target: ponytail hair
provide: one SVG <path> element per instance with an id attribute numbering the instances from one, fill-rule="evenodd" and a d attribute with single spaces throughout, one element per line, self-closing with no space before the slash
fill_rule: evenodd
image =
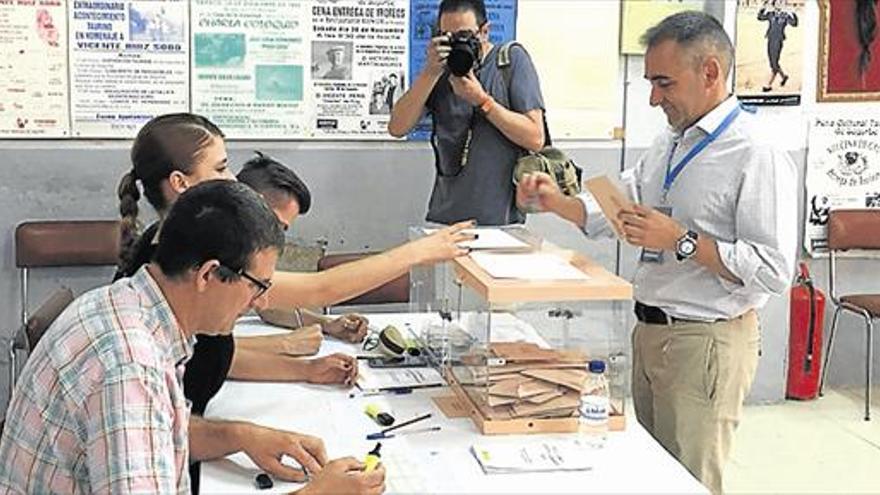
<path id="1" fill-rule="evenodd" d="M 140 223 L 138 219 L 138 202 L 140 198 L 140 194 L 133 171 L 128 171 L 121 179 L 117 189 L 117 194 L 119 201 L 119 210 L 121 218 L 120 227 L 120 237 L 119 266 L 125 268 L 133 262 L 134 248 L 140 232 Z"/>
<path id="2" fill-rule="evenodd" d="M 858 60 L 858 65 L 859 75 L 863 77 L 868 68 L 872 59 L 871 47 L 876 37 L 877 24 L 875 6 L 877 0 L 856 0 L 855 15 L 856 13 L 856 29 L 858 40 L 861 50 Z"/>
<path id="3" fill-rule="evenodd" d="M 160 214 L 169 207 L 161 185 L 175 170 L 189 175 L 200 153 L 216 139 L 225 137 L 221 130 L 207 118 L 189 113 L 176 113 L 163 115 L 153 118 L 140 129 L 132 145 L 131 154 L 132 169 L 121 178 L 117 191 L 121 221 L 120 252 L 120 267 L 131 273 L 138 268 L 133 266 L 140 229 L 138 202 L 142 194 Z"/>

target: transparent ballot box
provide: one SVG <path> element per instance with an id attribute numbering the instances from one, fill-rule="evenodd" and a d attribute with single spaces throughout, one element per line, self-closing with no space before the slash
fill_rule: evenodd
<path id="1" fill-rule="evenodd" d="M 578 430 L 578 404 L 587 382 L 587 362 L 592 359 L 605 360 L 611 407 L 610 429 L 624 428 L 624 406 L 629 374 L 627 314 L 632 296 L 632 285 L 578 253 L 560 249 L 518 227 L 504 230 L 525 242 L 517 248 L 475 249 L 469 255 L 441 265 L 416 269 L 411 274 L 411 310 L 423 313 L 436 313 L 439 317 L 429 319 L 416 331 L 432 365 L 438 367 L 481 432 L 487 434 L 545 432 L 572 432 Z"/>

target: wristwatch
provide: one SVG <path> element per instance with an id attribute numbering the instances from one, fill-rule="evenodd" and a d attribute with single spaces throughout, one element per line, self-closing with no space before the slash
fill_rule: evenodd
<path id="1" fill-rule="evenodd" d="M 698 233 L 692 230 L 689 230 L 677 240 L 675 251 L 676 259 L 680 262 L 693 257 L 697 249 Z"/>

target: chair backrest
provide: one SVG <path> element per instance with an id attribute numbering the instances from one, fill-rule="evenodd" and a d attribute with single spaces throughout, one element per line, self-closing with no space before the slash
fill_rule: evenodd
<path id="1" fill-rule="evenodd" d="M 864 250 L 880 249 L 880 209 L 839 209 L 830 211 L 827 229 L 829 252 L 829 290 L 831 299 L 836 305 L 840 303 L 837 284 L 837 259 L 836 252 L 853 249 Z"/>
<path id="2" fill-rule="evenodd" d="M 14 237 L 16 265 L 20 272 L 20 324 L 8 348 L 10 394 L 17 380 L 18 364 L 17 350 L 31 349 L 46 330 L 73 298 L 72 292 L 57 292 L 30 318 L 28 310 L 28 272 L 32 268 L 71 266 L 104 266 L 117 264 L 119 255 L 120 229 L 119 220 L 71 220 L 67 221 L 25 221 L 16 226 Z"/>
<path id="3" fill-rule="evenodd" d="M 35 221 L 21 223 L 16 227 L 15 236 L 16 267 L 22 268 L 62 266 L 97 265 L 115 265 L 118 261 L 120 232 L 118 221 Z"/>
<path id="4" fill-rule="evenodd" d="M 25 333 L 27 337 L 27 342 L 28 352 L 32 351 L 46 331 L 64 310 L 73 302 L 74 298 L 72 290 L 66 287 L 61 287 L 54 292 L 37 310 L 32 313 L 25 326 Z"/>
<path id="5" fill-rule="evenodd" d="M 842 210 L 831 210 L 828 225 L 828 237 L 829 249 L 834 250 L 861 249 L 880 249 L 880 209 L 840 209 Z"/>
<path id="6" fill-rule="evenodd" d="M 336 305 L 358 305 L 400 303 L 409 303 L 410 279 L 408 272 L 382 285 L 353 298 L 339 303 Z M 318 262 L 318 271 L 326 270 L 338 265 L 358 260 L 370 256 L 376 253 L 340 253 L 324 255 Z"/>

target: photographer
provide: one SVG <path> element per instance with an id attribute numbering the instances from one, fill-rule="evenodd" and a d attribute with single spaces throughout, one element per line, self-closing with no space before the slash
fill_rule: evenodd
<path id="1" fill-rule="evenodd" d="M 539 151 L 545 144 L 543 121 L 544 104 L 536 71 L 528 55 L 522 47 L 515 45 L 510 49 L 510 67 L 503 69 L 498 65 L 499 48 L 489 43 L 489 29 L 483 0 L 442 0 L 439 9 L 439 34 L 432 39 L 427 51 L 427 64 L 411 87 L 394 106 L 388 126 L 391 135 L 403 137 L 416 125 L 426 110 L 433 119 L 432 146 L 435 152 L 436 175 L 426 220 L 447 224 L 474 218 L 481 225 L 500 225 L 523 222 L 525 218 L 515 205 L 512 175 L 516 160 L 526 151 Z M 505 79 L 504 70 L 510 71 L 508 84 Z"/>

